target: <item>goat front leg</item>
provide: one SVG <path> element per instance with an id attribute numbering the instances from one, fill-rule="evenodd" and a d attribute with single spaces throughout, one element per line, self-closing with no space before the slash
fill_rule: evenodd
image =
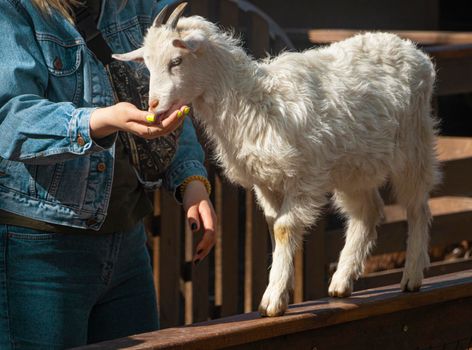
<path id="1" fill-rule="evenodd" d="M 288 204 L 293 201 L 284 200 L 280 213 L 275 220 L 273 229 L 275 245 L 272 258 L 272 265 L 269 277 L 269 283 L 264 293 L 259 309 L 261 316 L 279 316 L 284 314 L 288 306 L 290 292 L 293 290 L 293 278 L 294 268 L 293 261 L 295 253 L 301 244 L 302 240 L 303 232 L 308 223 L 304 222 L 309 215 L 312 222 L 317 215 L 317 211 L 309 206 L 305 207 L 301 207 L 301 205 L 307 202 L 301 201 L 296 201 L 301 204 L 299 207 Z"/>

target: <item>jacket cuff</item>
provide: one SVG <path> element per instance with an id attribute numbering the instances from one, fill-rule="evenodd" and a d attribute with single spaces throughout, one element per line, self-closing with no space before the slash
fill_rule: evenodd
<path id="1" fill-rule="evenodd" d="M 206 169 L 203 164 L 198 161 L 194 160 L 190 160 L 184 162 L 180 164 L 176 167 L 171 167 L 166 173 L 164 179 L 164 187 L 170 191 L 173 195 L 176 201 L 180 204 L 182 204 L 182 198 L 180 197 L 179 186 L 184 182 L 186 178 L 196 175 L 208 177 Z"/>
<path id="2" fill-rule="evenodd" d="M 69 135 L 72 152 L 78 154 L 83 154 L 91 152 L 99 152 L 112 147 L 115 142 L 117 137 L 117 133 L 114 133 L 104 138 L 97 140 L 92 139 L 90 133 L 90 119 L 91 113 L 97 108 L 78 108 L 73 112 L 71 120 L 69 124 Z"/>

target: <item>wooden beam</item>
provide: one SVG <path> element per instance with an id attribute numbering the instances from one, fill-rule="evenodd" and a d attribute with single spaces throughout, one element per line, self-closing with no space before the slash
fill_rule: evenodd
<path id="1" fill-rule="evenodd" d="M 459 242 L 467 237 L 470 237 L 470 228 L 472 224 L 472 198 L 466 197 L 441 197 L 434 198 L 429 201 L 432 214 L 434 217 L 431 232 L 431 245 L 435 245 L 442 246 Z M 404 251 L 406 247 L 406 243 L 407 225 L 405 212 L 397 205 L 391 205 L 385 207 L 386 220 L 378 229 L 378 239 L 373 254 L 380 254 Z M 326 235 L 326 256 L 328 262 L 332 262 L 337 261 L 340 251 L 344 245 L 344 230 L 329 230 Z"/>
<path id="2" fill-rule="evenodd" d="M 412 314 L 425 315 L 421 312 L 426 310 L 435 314 L 434 310 L 440 310 L 444 316 L 439 323 L 446 324 L 451 321 L 457 329 L 466 327 L 467 331 L 472 331 L 468 317 L 462 314 L 469 312 L 472 304 L 472 270 L 426 279 L 421 290 L 415 293 L 402 293 L 397 284 L 354 293 L 351 297 L 342 299 L 325 298 L 293 305 L 289 309 L 284 317 L 262 318 L 255 312 L 192 325 L 187 327 L 172 328 L 128 337 L 79 348 L 84 350 L 101 349 L 139 349 L 143 350 L 158 349 L 252 349 L 251 344 L 259 344 L 257 349 L 268 348 L 260 345 L 273 340 L 291 336 L 295 340 L 305 339 L 306 335 L 329 329 L 341 329 L 357 322 L 362 323 L 374 319 L 395 320 L 395 325 L 405 332 L 417 330 L 415 322 L 427 322 L 432 323 L 430 317 L 408 318 L 402 320 L 412 323 L 399 323 L 398 315 Z M 331 339 L 333 343 L 342 342 L 338 336 Z M 371 334 L 381 337 L 383 333 L 377 330 Z M 449 305 L 459 305 L 452 312 Z M 355 327 L 359 333 L 362 328 Z M 444 335 L 438 333 L 436 338 Z M 453 317 L 460 314 L 461 318 Z M 360 340 L 365 341 L 363 335 Z M 288 349 L 284 347 L 273 347 Z"/>
<path id="3" fill-rule="evenodd" d="M 472 32 L 433 31 L 417 31 L 395 30 L 383 30 L 381 31 L 394 33 L 403 38 L 406 38 L 418 43 L 425 45 L 453 45 L 472 44 Z M 367 30 L 330 29 L 313 29 L 308 31 L 308 37 L 311 42 L 317 44 L 324 44 L 342 40 L 363 32 Z"/>

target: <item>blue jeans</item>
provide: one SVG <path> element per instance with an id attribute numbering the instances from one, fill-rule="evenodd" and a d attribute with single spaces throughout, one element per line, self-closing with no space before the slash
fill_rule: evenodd
<path id="1" fill-rule="evenodd" d="M 128 232 L 119 232 L 107 235 L 71 235 L 43 232 L 20 227 L 0 224 L 0 349 L 62 349 L 154 330 L 158 328 L 158 313 L 149 255 L 146 246 L 146 237 L 142 223 Z"/>

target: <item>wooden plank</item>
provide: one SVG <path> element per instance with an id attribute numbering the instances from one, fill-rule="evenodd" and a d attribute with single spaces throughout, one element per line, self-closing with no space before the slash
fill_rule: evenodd
<path id="1" fill-rule="evenodd" d="M 195 253 L 195 248 L 202 236 L 202 229 L 197 233 L 192 232 L 187 222 L 185 224 L 185 244 L 184 279 L 183 283 L 184 305 L 184 312 L 185 324 L 191 324 L 195 322 L 209 320 L 209 293 L 208 289 L 209 281 L 209 258 L 208 256 L 197 265 L 193 265 L 193 257 Z"/>
<path id="2" fill-rule="evenodd" d="M 472 32 L 435 31 L 418 31 L 396 30 L 389 30 L 387 31 L 393 33 L 403 38 L 412 40 L 413 41 L 425 45 L 431 45 L 472 44 Z M 312 29 L 307 31 L 309 39 L 312 43 L 319 44 L 323 44 L 330 43 L 346 39 L 355 35 L 367 31 L 365 30 L 335 29 Z"/>
<path id="3" fill-rule="evenodd" d="M 326 253 L 325 244 L 326 234 L 325 230 L 326 224 L 326 218 L 322 217 L 318 221 L 315 227 L 311 228 L 305 239 L 304 246 L 304 300 L 311 300 L 326 296 L 327 296 L 328 274 L 328 266 L 326 258 Z"/>
<path id="4" fill-rule="evenodd" d="M 160 233 L 161 227 L 160 222 L 161 224 L 160 218 L 161 214 L 160 209 L 161 203 L 160 197 L 161 197 L 159 189 L 153 193 L 153 208 L 152 221 L 150 229 L 152 233 L 151 243 L 152 249 L 152 255 L 151 255 L 153 271 L 153 279 L 156 292 L 157 300 L 157 304 L 160 305 L 159 296 L 161 295 L 160 286 L 161 285 L 160 280 L 161 280 L 160 273 L 159 265 L 161 250 L 161 241 Z"/>
<path id="5" fill-rule="evenodd" d="M 161 191 L 160 207 L 161 219 L 161 230 L 159 242 L 159 261 L 157 266 L 159 273 L 159 290 L 160 292 L 158 296 L 161 327 L 163 328 L 180 325 L 180 294 L 179 296 L 180 287 L 181 250 L 180 240 L 182 229 L 181 208 L 170 194 L 165 191 Z"/>
<path id="6" fill-rule="evenodd" d="M 472 44 L 465 47 L 453 47 L 441 49 L 437 48 L 429 48 L 425 49 L 433 58 L 438 74 L 435 94 L 439 96 L 464 93 L 472 91 Z"/>
<path id="7" fill-rule="evenodd" d="M 294 259 L 294 290 L 291 299 L 290 303 L 301 303 L 304 299 L 304 265 L 304 250 L 302 246 L 296 253 Z"/>
<path id="8" fill-rule="evenodd" d="M 368 274 L 361 277 L 354 283 L 354 290 L 364 290 L 397 283 L 401 280 L 403 269 L 394 269 L 373 273 Z M 472 259 L 459 259 L 452 261 L 445 262 L 443 261 L 432 263 L 429 269 L 425 271 L 425 277 L 431 277 L 451 273 L 465 270 L 472 269 Z"/>
<path id="9" fill-rule="evenodd" d="M 440 197 L 429 200 L 431 211 L 434 217 L 431 229 L 431 245 L 445 246 L 446 245 L 456 243 L 464 239 L 470 239 L 472 233 L 470 229 L 472 226 L 472 198 L 464 197 Z M 403 210 L 397 205 L 386 206 L 386 222 L 378 228 L 378 239 L 373 254 L 381 254 L 402 251 L 406 248 L 406 241 L 407 229 L 406 216 Z M 330 230 L 326 236 L 326 254 L 328 262 L 337 261 L 339 253 L 344 244 L 344 230 Z"/>
<path id="10" fill-rule="evenodd" d="M 441 169 L 443 173 L 443 180 L 437 187 L 433 193 L 433 196 L 472 196 L 472 182 L 469 180 L 472 173 L 472 137 L 438 137 L 437 148 L 438 159 L 441 161 Z"/>
<path id="11" fill-rule="evenodd" d="M 199 15 L 209 19 L 210 16 L 210 4 L 212 0 L 192 0 L 190 3 L 190 11 L 192 15 Z"/>
<path id="12" fill-rule="evenodd" d="M 268 24 L 263 19 L 256 14 L 251 12 L 248 16 L 248 25 L 247 42 L 248 48 L 255 58 L 259 58 L 266 57 L 268 51 L 269 53 L 270 45 L 269 31 Z"/>
<path id="13" fill-rule="evenodd" d="M 368 322 L 376 317 L 388 317 L 392 314 L 407 313 L 411 312 L 423 316 L 418 310 L 426 310 L 433 312 L 438 309 L 445 314 L 449 309 L 449 305 L 459 305 L 446 316 L 461 315 L 454 320 L 460 321 L 455 328 L 465 324 L 471 332 L 471 323 L 459 310 L 470 313 L 470 306 L 472 302 L 472 270 L 426 279 L 421 291 L 414 293 L 404 293 L 399 290 L 399 284 L 354 293 L 350 298 L 339 299 L 325 298 L 291 306 L 284 317 L 262 318 L 256 313 L 250 313 L 197 324 L 187 327 L 182 327 L 141 334 L 88 346 L 81 349 L 183 349 L 220 349 L 235 346 L 245 346 L 260 341 L 268 341 L 275 337 L 283 337 L 302 332 L 322 330 L 332 326 L 341 328 L 356 322 Z M 398 319 L 394 322 L 405 331 L 420 332 L 422 328 L 415 330 L 407 323 L 399 323 Z M 449 322 L 430 322 L 437 318 L 418 317 L 426 322 L 447 324 Z M 404 320 L 411 320 L 407 316 Z M 336 338 L 342 333 L 337 333 Z M 448 307 L 443 308 L 446 303 Z"/>
<path id="14" fill-rule="evenodd" d="M 217 176 L 215 180 L 215 208 L 218 219 L 217 232 L 217 241 L 215 249 L 215 305 L 219 311 L 217 317 L 232 315 L 238 313 L 239 269 L 239 192 L 238 188 Z"/>
<path id="15" fill-rule="evenodd" d="M 220 4 L 220 8 L 219 23 L 227 27 L 234 28 L 238 28 L 239 26 L 239 10 L 238 6 L 235 2 L 227 1 L 221 1 Z"/>
<path id="16" fill-rule="evenodd" d="M 443 303 L 416 308 L 413 310 L 408 310 L 341 324 L 329 327 L 271 338 L 248 344 L 224 348 L 228 350 L 297 349 L 307 349 L 354 350 L 377 349 L 381 350 L 440 349 L 467 350 L 472 336 L 472 328 L 469 321 L 472 305 L 472 298 L 466 298 Z M 432 320 L 441 320 L 441 322 L 432 322 Z"/>
<path id="17" fill-rule="evenodd" d="M 442 136 L 438 137 L 437 148 L 438 159 L 442 162 L 457 160 L 468 159 L 472 159 L 472 137 L 454 137 Z"/>
<path id="18" fill-rule="evenodd" d="M 244 311 L 249 312 L 257 309 L 268 281 L 268 262 L 269 254 L 267 249 L 269 236 L 266 222 L 264 218 L 261 210 L 256 203 L 252 191 L 246 191 L 246 225 L 245 248 L 244 273 Z"/>

